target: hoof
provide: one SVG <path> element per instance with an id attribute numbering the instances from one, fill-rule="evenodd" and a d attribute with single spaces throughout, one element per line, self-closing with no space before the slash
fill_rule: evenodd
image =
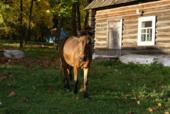
<path id="1" fill-rule="evenodd" d="M 63 89 L 67 92 L 71 92 L 72 90 L 67 88 Z"/>
<path id="2" fill-rule="evenodd" d="M 72 91 L 70 87 L 68 86 L 64 86 L 64 89 L 68 92 Z"/>
<path id="3" fill-rule="evenodd" d="M 87 99 L 91 99 L 90 95 L 88 93 L 84 93 L 84 98 Z"/>
<path id="4" fill-rule="evenodd" d="M 74 89 L 74 94 L 77 94 L 78 92 L 78 90 L 76 89 Z"/>

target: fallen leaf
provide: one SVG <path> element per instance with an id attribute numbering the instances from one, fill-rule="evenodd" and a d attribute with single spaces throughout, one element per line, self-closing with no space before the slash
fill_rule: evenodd
<path id="1" fill-rule="evenodd" d="M 80 97 L 76 96 L 76 100 L 79 100 L 79 98 Z"/>
<path id="2" fill-rule="evenodd" d="M 15 91 L 11 91 L 8 95 L 8 97 L 12 97 L 16 96 L 16 92 Z"/>
<path id="3" fill-rule="evenodd" d="M 149 112 L 153 112 L 154 111 L 153 108 L 149 107 L 150 108 L 147 108 L 148 113 Z"/>
<path id="4" fill-rule="evenodd" d="M 48 88 L 48 92 L 49 94 L 53 94 L 54 92 L 54 87 L 50 86 Z"/>
<path id="5" fill-rule="evenodd" d="M 164 114 L 170 114 L 169 112 L 164 112 Z"/>
<path id="6" fill-rule="evenodd" d="M 159 108 L 160 107 L 163 105 L 160 103 L 157 104 Z"/>
<path id="7" fill-rule="evenodd" d="M 140 101 L 138 99 L 137 104 L 140 105 Z"/>

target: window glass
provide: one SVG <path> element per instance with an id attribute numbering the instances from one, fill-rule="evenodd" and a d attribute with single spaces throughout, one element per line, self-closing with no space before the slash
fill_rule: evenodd
<path id="1" fill-rule="evenodd" d="M 152 21 L 145 21 L 143 22 L 142 23 L 142 27 L 152 27 Z"/>
<path id="2" fill-rule="evenodd" d="M 144 21 L 142 22 L 141 35 L 141 42 L 150 41 L 152 41 L 152 21 Z"/>

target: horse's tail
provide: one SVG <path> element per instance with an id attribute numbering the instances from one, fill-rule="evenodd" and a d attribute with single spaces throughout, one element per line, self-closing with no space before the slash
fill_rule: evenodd
<path id="1" fill-rule="evenodd" d="M 60 69 L 62 72 L 63 67 L 66 63 L 64 59 L 64 55 L 63 50 L 65 44 L 69 37 L 66 37 L 65 39 L 60 42 L 59 47 L 59 53 L 60 65 Z"/>
<path id="2" fill-rule="evenodd" d="M 59 55 L 60 59 L 63 58 L 63 50 L 65 42 L 67 41 L 69 37 L 67 37 L 59 43 Z"/>

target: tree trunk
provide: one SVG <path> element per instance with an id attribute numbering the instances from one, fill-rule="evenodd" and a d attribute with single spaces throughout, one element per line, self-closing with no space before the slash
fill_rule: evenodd
<path id="1" fill-rule="evenodd" d="M 34 0 L 31 0 L 30 10 L 29 15 L 29 19 L 28 28 L 28 32 L 27 41 L 30 40 L 31 40 L 31 26 L 32 16 L 33 4 Z"/>
<path id="2" fill-rule="evenodd" d="M 84 30 L 88 25 L 89 13 L 89 11 L 86 11 L 85 19 L 84 24 Z"/>
<path id="3" fill-rule="evenodd" d="M 81 31 L 81 20 L 80 7 L 80 3 L 79 2 L 80 1 L 76 2 L 76 6 L 77 18 L 77 31 Z"/>
<path id="4" fill-rule="evenodd" d="M 89 10 L 87 10 L 86 13 L 84 24 L 84 30 L 88 25 L 89 14 Z M 91 0 L 87 0 L 87 5 L 91 3 L 93 1 Z"/>
<path id="5" fill-rule="evenodd" d="M 19 16 L 20 20 L 20 48 L 23 48 L 23 43 L 24 39 L 23 32 L 23 0 L 20 0 L 20 18 Z"/>
<path id="6" fill-rule="evenodd" d="M 72 33 L 73 35 L 77 35 L 77 30 L 76 17 L 76 5 L 75 1 L 72 5 Z"/>

